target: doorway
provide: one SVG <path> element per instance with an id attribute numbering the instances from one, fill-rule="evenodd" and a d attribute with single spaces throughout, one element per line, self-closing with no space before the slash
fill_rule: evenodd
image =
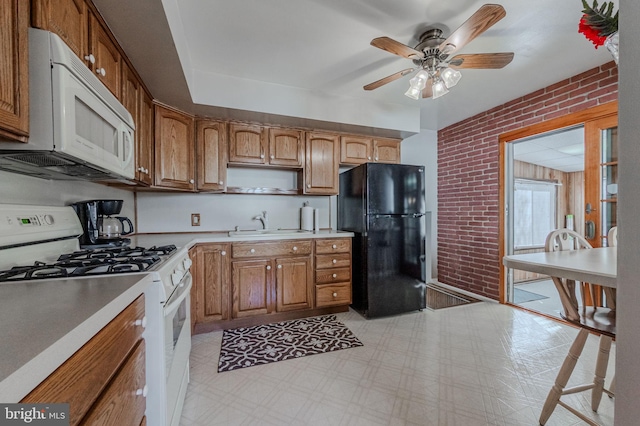
<path id="1" fill-rule="evenodd" d="M 616 224 L 617 182 L 617 102 L 606 104 L 501 135 L 500 140 L 500 203 L 501 207 L 500 226 L 500 256 L 544 250 L 544 240 L 551 229 L 568 227 L 590 238 L 591 245 L 595 247 L 607 244 L 606 237 L 608 229 Z M 555 288 L 549 278 L 502 267 L 500 278 L 501 282 L 500 301 L 556 317 L 561 308 Z"/>

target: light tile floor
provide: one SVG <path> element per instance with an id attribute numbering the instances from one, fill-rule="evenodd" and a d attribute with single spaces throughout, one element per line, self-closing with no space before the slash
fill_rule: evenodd
<path id="1" fill-rule="evenodd" d="M 181 421 L 183 426 L 228 425 L 502 425 L 537 425 L 540 410 L 570 345 L 577 333 L 576 328 L 508 306 L 487 302 L 483 302 L 433 311 L 429 310 L 387 318 L 367 320 L 354 311 L 337 315 L 362 342 L 365 346 L 217 374 L 217 367 L 222 331 L 194 336 L 191 358 L 191 377 Z M 589 392 L 564 397 L 600 424 L 613 425 L 613 401 L 604 395 L 598 414 L 590 411 Z M 598 341 L 597 336 L 591 336 L 568 385 L 580 384 L 592 380 Z M 562 407 L 557 407 L 547 424 L 567 426 L 585 424 Z M 612 378 L 615 353 L 614 343 L 606 383 Z"/>

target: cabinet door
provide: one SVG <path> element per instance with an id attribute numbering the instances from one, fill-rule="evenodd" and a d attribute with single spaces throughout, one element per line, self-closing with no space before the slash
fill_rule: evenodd
<path id="1" fill-rule="evenodd" d="M 311 261 L 309 257 L 296 257 L 292 258 L 286 258 L 276 259 L 276 310 L 279 312 L 312 308 L 313 302 L 312 279 Z"/>
<path id="2" fill-rule="evenodd" d="M 155 104 L 155 186 L 189 190 L 193 191 L 195 187 L 193 153 L 194 149 L 193 130 L 193 119 L 185 114 Z"/>
<path id="3" fill-rule="evenodd" d="M 116 43 L 111 39 L 109 34 L 96 17 L 90 12 L 89 31 L 89 52 L 95 57 L 95 64 L 89 64 L 89 68 L 93 70 L 105 86 L 117 97 L 120 95 L 120 85 L 121 63 L 122 59 Z"/>
<path id="4" fill-rule="evenodd" d="M 26 143 L 29 129 L 28 51 L 28 41 L 29 11 L 28 2 L 21 0 L 12 0 L 0 2 L 0 135 Z"/>
<path id="5" fill-rule="evenodd" d="M 154 173 L 154 154 L 153 150 L 154 142 L 154 108 L 152 99 L 141 86 L 139 93 L 139 122 L 136 130 L 137 136 L 137 180 L 146 185 L 152 185 Z"/>
<path id="6" fill-rule="evenodd" d="M 303 149 L 303 132 L 298 130 L 289 129 L 269 128 L 269 164 L 281 166 L 302 167 Z"/>
<path id="7" fill-rule="evenodd" d="M 205 244 L 197 246 L 196 264 L 197 262 L 196 271 L 197 281 L 195 282 L 196 302 L 197 309 L 196 316 L 196 323 L 202 323 L 212 321 L 229 319 L 229 307 L 230 303 L 229 292 L 229 279 L 230 275 L 229 248 L 229 244 Z"/>
<path id="8" fill-rule="evenodd" d="M 391 139 L 374 139 L 373 144 L 373 154 L 375 162 L 390 163 L 400 164 L 400 141 Z"/>
<path id="9" fill-rule="evenodd" d="M 122 81 L 120 98 L 123 105 L 129 112 L 132 116 L 135 124 L 136 166 L 136 179 L 140 180 L 140 176 L 142 175 L 138 157 L 139 157 L 139 152 L 138 147 L 140 143 L 140 129 L 141 125 L 140 114 L 140 105 L 139 98 L 141 94 L 141 86 L 137 77 L 127 63 L 122 63 Z"/>
<path id="10" fill-rule="evenodd" d="M 225 190 L 226 184 L 227 158 L 227 131 L 226 123 L 222 122 L 205 120 L 198 120 L 196 126 L 197 177 L 197 184 L 198 190 L 202 191 L 221 192 Z"/>
<path id="11" fill-rule="evenodd" d="M 305 174 L 304 193 L 311 194 L 334 195 L 338 193 L 339 183 L 339 140 L 337 135 L 310 132 L 312 133 L 307 133 L 306 142 Z"/>
<path id="12" fill-rule="evenodd" d="M 82 59 L 88 54 L 87 46 L 88 14 L 88 10 L 84 0 L 32 0 L 32 26 L 51 31 L 61 37 L 64 42 L 73 50 L 76 55 Z M 25 0 L 21 0 L 17 3 L 29 3 Z"/>
<path id="13" fill-rule="evenodd" d="M 256 259 L 258 260 L 232 261 L 232 318 L 240 318 L 271 313 L 273 309 L 272 261 L 267 259 Z"/>
<path id="14" fill-rule="evenodd" d="M 266 128 L 258 125 L 252 125 L 237 123 L 231 123 L 229 126 L 229 162 L 252 164 L 266 164 L 266 159 L 267 133 Z"/>
<path id="15" fill-rule="evenodd" d="M 372 161 L 372 150 L 373 142 L 371 138 L 355 136 L 341 136 L 340 141 L 341 145 L 340 150 L 340 163 L 345 164 L 352 164 L 357 165 Z"/>

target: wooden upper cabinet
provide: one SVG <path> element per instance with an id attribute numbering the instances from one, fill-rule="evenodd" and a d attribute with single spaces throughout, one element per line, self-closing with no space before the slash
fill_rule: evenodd
<path id="1" fill-rule="evenodd" d="M 9 0 L 0 3 L 0 139 L 6 138 L 26 142 L 29 130 L 29 101 L 28 78 L 28 43 L 29 9 L 28 2 L 23 0 Z"/>
<path id="2" fill-rule="evenodd" d="M 197 190 L 202 191 L 221 192 L 225 190 L 226 186 L 227 158 L 227 125 L 225 122 L 206 120 L 198 120 L 196 124 L 197 178 Z"/>
<path id="3" fill-rule="evenodd" d="M 347 136 L 340 136 L 340 163 L 345 164 L 350 164 L 357 165 L 373 161 L 372 151 L 373 153 L 373 141 L 371 138 L 347 135 Z"/>
<path id="4" fill-rule="evenodd" d="M 139 122 L 136 123 L 137 152 L 136 163 L 136 176 L 138 181 L 146 185 L 153 185 L 154 169 L 154 107 L 152 99 L 142 87 L 139 93 Z"/>
<path id="5" fill-rule="evenodd" d="M 31 0 L 32 8 L 32 26 L 50 31 L 60 36 L 65 43 L 73 50 L 76 55 L 82 59 L 87 55 L 88 8 L 84 0 Z M 18 3 L 29 3 L 25 0 L 22 0 Z"/>
<path id="6" fill-rule="evenodd" d="M 315 132 L 309 132 L 306 136 L 306 147 L 304 181 L 304 194 L 337 195 L 339 188 L 339 161 L 340 157 L 339 150 L 339 135 Z"/>
<path id="7" fill-rule="evenodd" d="M 401 160 L 400 153 L 400 145 L 401 141 L 394 139 L 373 139 L 373 157 L 375 162 L 392 163 L 399 164 Z"/>
<path id="8" fill-rule="evenodd" d="M 264 126 L 239 123 L 229 123 L 229 163 L 254 164 L 266 164 L 267 142 L 267 130 Z"/>
<path id="9" fill-rule="evenodd" d="M 194 143 L 193 132 L 194 122 L 193 117 L 179 111 L 167 108 L 161 105 L 155 105 L 155 186 L 162 187 L 195 191 L 194 156 Z"/>
<path id="10" fill-rule="evenodd" d="M 293 129 L 269 128 L 269 155 L 268 162 L 272 165 L 298 167 L 302 167 L 303 161 L 303 152 L 304 140 L 302 131 Z"/>
<path id="11" fill-rule="evenodd" d="M 122 58 L 116 43 L 111 38 L 105 27 L 100 23 L 95 15 L 90 12 L 89 31 L 89 54 L 94 56 L 95 62 L 94 64 L 90 58 L 88 61 L 89 68 L 95 72 L 98 77 L 113 94 L 118 98 L 120 91 L 120 79 Z"/>

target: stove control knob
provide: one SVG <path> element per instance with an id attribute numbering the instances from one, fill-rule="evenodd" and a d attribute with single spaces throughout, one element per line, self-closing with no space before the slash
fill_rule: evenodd
<path id="1" fill-rule="evenodd" d="M 181 280 L 183 276 L 184 275 L 178 272 L 174 272 L 171 276 L 171 279 L 173 286 L 176 286 Z"/>
<path id="2" fill-rule="evenodd" d="M 52 225 L 54 222 L 54 218 L 52 215 L 48 214 L 45 214 L 43 220 L 44 218 L 44 223 L 48 225 Z"/>
<path id="3" fill-rule="evenodd" d="M 183 260 L 183 265 L 185 270 L 188 270 L 192 264 L 192 263 L 191 259 L 187 258 Z"/>

